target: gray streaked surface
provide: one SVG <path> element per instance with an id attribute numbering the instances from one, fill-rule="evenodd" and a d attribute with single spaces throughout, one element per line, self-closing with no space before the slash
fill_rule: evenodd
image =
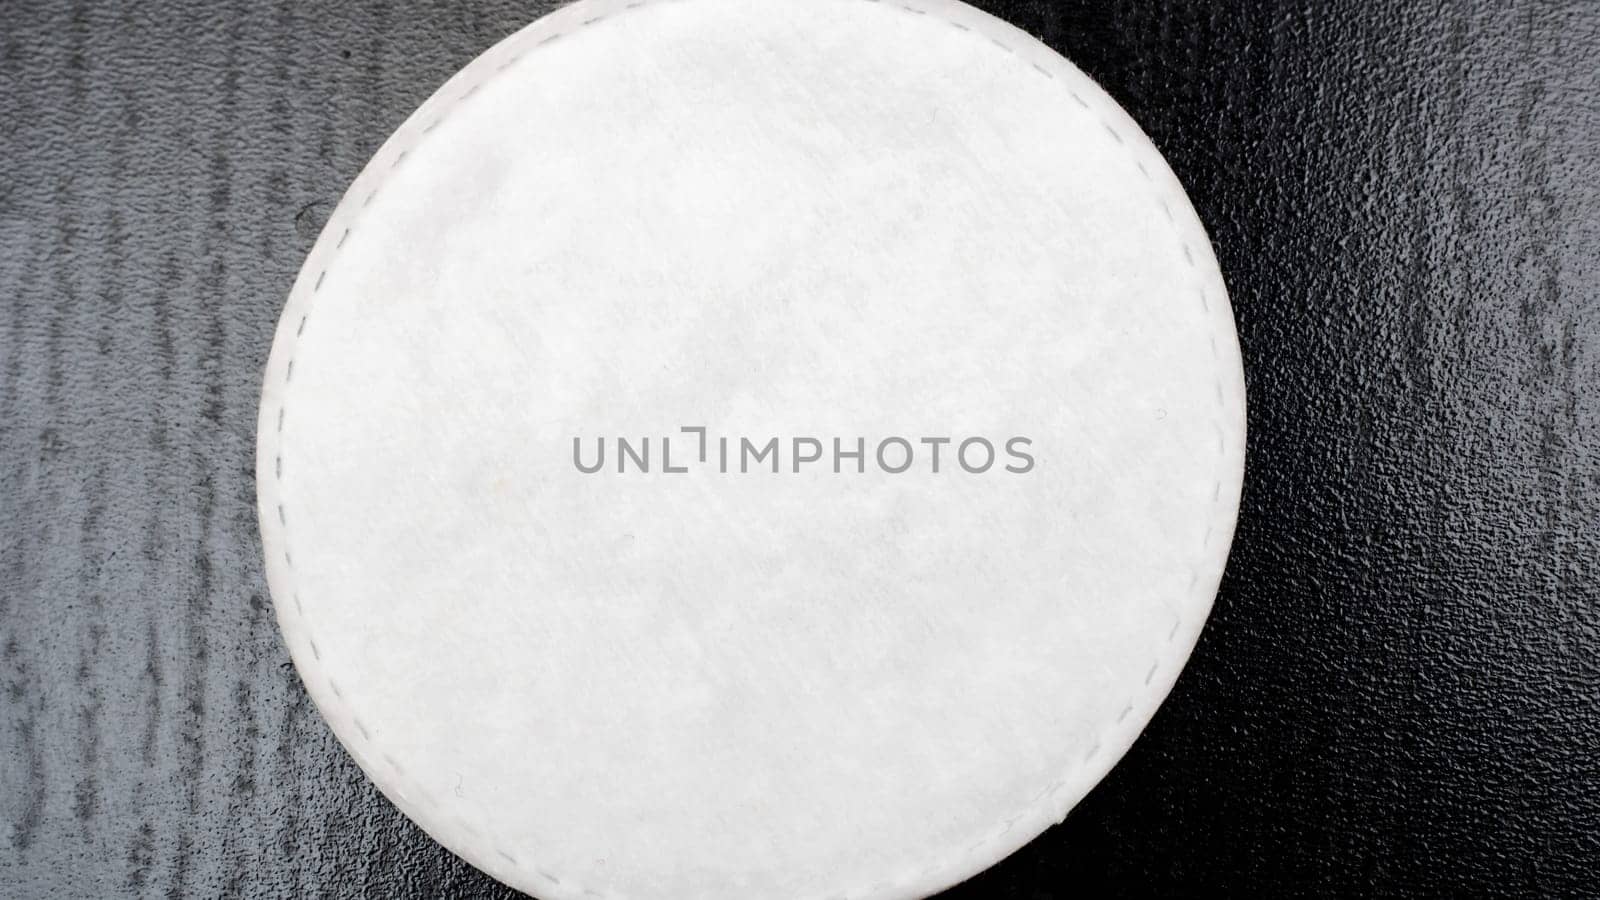
<path id="1" fill-rule="evenodd" d="M 1600 136 L 1600 11 L 1577 4 L 1183 4 L 995 2 L 982 5 L 1045 38 L 1104 84 L 1149 131 L 1188 185 L 1230 279 L 1251 383 L 1251 456 L 1238 542 L 1215 616 L 1176 692 L 1129 757 L 1062 826 L 957 893 L 968 896 L 1169 895 L 1212 889 L 1253 896 L 1460 893 L 1586 894 L 1600 876 Z M 309 707 L 276 633 L 259 568 L 251 471 L 258 374 L 284 294 L 321 220 L 376 146 L 446 76 L 549 4 L 161 2 L 144 6 L 13 0 L 0 6 L 0 771 L 0 896 L 493 896 L 505 893 L 421 835 L 371 789 Z"/>

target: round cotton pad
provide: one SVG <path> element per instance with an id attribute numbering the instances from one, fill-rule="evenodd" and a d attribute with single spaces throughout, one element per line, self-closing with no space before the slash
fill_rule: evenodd
<path id="1" fill-rule="evenodd" d="M 1202 627 L 1227 557 L 1243 472 L 1244 390 L 1229 302 L 1206 236 L 1177 181 L 1133 122 L 1077 69 L 1026 34 L 957 2 L 851 0 L 585 0 L 540 20 L 473 61 L 385 143 L 333 214 L 290 296 L 266 370 L 259 434 L 259 496 L 267 575 L 286 643 L 319 710 L 382 792 L 441 843 L 504 882 L 544 898 L 859 898 L 927 895 L 990 866 L 1061 818 L 1125 751 L 1168 691 Z"/>

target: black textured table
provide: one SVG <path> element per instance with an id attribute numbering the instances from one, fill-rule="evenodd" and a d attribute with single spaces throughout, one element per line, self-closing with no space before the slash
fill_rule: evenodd
<path id="1" fill-rule="evenodd" d="M 1237 312 L 1251 395 L 1249 464 L 1239 535 L 1215 613 L 1178 687 L 1134 750 L 1064 823 L 952 897 L 1481 895 L 1600 896 L 1600 7 L 1582 3 L 980 3 L 1043 38 L 1103 83 L 1166 152 L 1212 232 Z M 369 785 L 310 707 L 277 634 L 259 565 L 252 470 L 258 381 L 281 302 L 323 218 L 375 148 L 433 88 L 476 54 L 549 8 L 545 3 L 0 0 L 0 818 L 0 897 L 220 896 L 508 896 L 413 827 Z"/>

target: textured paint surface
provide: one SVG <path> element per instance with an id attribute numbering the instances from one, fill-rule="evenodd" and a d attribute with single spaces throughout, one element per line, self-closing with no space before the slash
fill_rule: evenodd
<path id="1" fill-rule="evenodd" d="M 1215 888 L 1246 896 L 1445 894 L 1593 895 L 1600 878 L 1600 107 L 1600 9 L 1580 3 L 1345 3 L 979 3 L 1051 43 L 1108 88 L 1165 151 L 1211 230 L 1233 293 L 1251 391 L 1249 471 L 1235 554 L 1212 620 L 1174 694 L 1127 758 L 1066 822 L 952 896 L 1184 895 Z M 323 217 L 378 144 L 439 83 L 480 51 L 549 8 L 541 3 L 166 3 L 141 6 L 49 1 L 0 8 L 0 826 L 0 894 L 7 897 L 198 896 L 503 896 L 509 893 L 444 852 L 377 795 L 310 708 L 275 631 L 260 573 L 251 471 L 258 378 L 282 299 Z"/>

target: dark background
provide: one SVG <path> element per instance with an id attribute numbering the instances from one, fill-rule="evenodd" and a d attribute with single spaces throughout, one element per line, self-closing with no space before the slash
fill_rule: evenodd
<path id="1" fill-rule="evenodd" d="M 1210 228 L 1233 295 L 1251 389 L 1249 463 L 1239 534 L 1216 610 L 1190 666 L 1144 738 L 1066 823 L 954 893 L 957 898 L 1103 896 L 1600 895 L 1600 4 L 1555 2 L 1061 3 L 988 1 L 979 4 L 1043 38 L 1104 84 L 1166 152 Z M 252 471 L 258 380 L 281 304 L 323 218 L 378 144 L 448 75 L 551 3 L 199 0 L 141 3 L 0 0 L 0 897 L 509 895 L 439 847 L 378 796 L 310 707 L 277 634 L 259 565 Z"/>

